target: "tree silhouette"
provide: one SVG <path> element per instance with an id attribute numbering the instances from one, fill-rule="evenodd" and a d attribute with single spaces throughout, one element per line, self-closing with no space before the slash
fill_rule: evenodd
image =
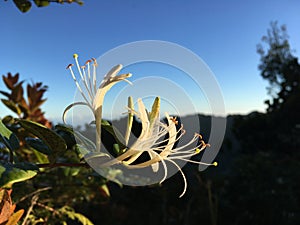
<path id="1" fill-rule="evenodd" d="M 269 30 L 268 28 L 267 36 L 263 36 L 262 40 L 268 44 L 269 48 L 267 51 L 265 51 L 262 44 L 258 45 L 258 49 L 257 50 L 261 57 L 261 62 L 259 68 L 261 71 L 261 76 L 269 81 L 270 85 L 268 88 L 269 89 L 269 93 L 273 99 L 271 100 L 267 100 L 268 110 L 269 112 L 277 110 L 282 108 L 292 97 L 292 96 L 299 95 L 300 66 L 298 62 L 298 58 L 293 55 L 288 41 L 288 37 L 285 26 L 278 27 L 277 22 L 272 22 Z"/>
<path id="2" fill-rule="evenodd" d="M 285 26 L 279 27 L 276 22 L 272 22 L 267 34 L 262 40 L 267 43 L 267 50 L 264 50 L 263 45 L 258 45 L 258 52 L 261 56 L 259 67 L 262 77 L 270 82 L 268 88 L 271 99 L 266 101 L 268 107 L 266 113 L 261 113 L 255 112 L 245 116 L 241 116 L 236 119 L 234 126 L 235 134 L 240 143 L 240 148 L 235 165 L 225 187 L 224 196 L 223 201 L 229 203 L 226 209 L 221 212 L 221 217 L 225 224 L 254 224 L 258 225 L 277 224 L 298 224 L 300 221 L 299 207 L 300 209 L 300 188 L 297 179 L 300 175 L 299 170 L 295 168 L 300 167 L 300 143 L 299 139 L 300 135 L 299 123 L 300 103 L 300 93 L 299 89 L 300 67 L 298 60 L 293 54 L 288 41 L 288 37 Z M 226 215 L 235 215 L 234 220 Z"/>

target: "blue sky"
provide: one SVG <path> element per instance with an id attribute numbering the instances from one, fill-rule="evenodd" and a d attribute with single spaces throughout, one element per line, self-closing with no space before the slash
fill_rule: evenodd
<path id="1" fill-rule="evenodd" d="M 46 95 L 48 100 L 43 107 L 48 118 L 58 121 L 65 107 L 73 101 L 75 90 L 75 86 L 70 75 L 66 69 L 66 65 L 73 62 L 72 53 L 78 53 L 83 61 L 91 57 L 98 57 L 111 49 L 123 44 L 144 40 L 160 40 L 173 42 L 189 49 L 201 57 L 214 73 L 222 90 L 227 114 L 246 113 L 256 110 L 264 111 L 265 107 L 263 103 L 267 96 L 265 88 L 268 82 L 262 80 L 257 69 L 259 61 L 259 56 L 256 52 L 256 46 L 269 27 L 270 21 L 276 20 L 281 24 L 287 24 L 291 47 L 300 51 L 300 13 L 300 2 L 296 0 L 241 1 L 191 0 L 187 1 L 179 0 L 120 0 L 100 1 L 85 0 L 84 7 L 73 4 L 58 5 L 54 4 L 44 8 L 33 7 L 29 12 L 24 14 L 20 13 L 12 3 L 1 1 L 0 6 L 0 25 L 1 29 L 0 44 L 0 75 L 10 72 L 14 73 L 19 72 L 22 79 L 29 81 L 41 81 L 50 87 Z M 0 110 L 1 117 L 8 112 L 1 105 Z M 5 89 L 1 81 L 0 90 Z M 299 56 L 299 51 L 294 53 Z"/>

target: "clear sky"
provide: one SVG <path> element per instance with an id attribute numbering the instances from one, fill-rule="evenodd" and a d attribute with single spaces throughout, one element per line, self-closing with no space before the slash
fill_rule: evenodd
<path id="1" fill-rule="evenodd" d="M 225 1 L 207 0 L 203 1 L 199 0 L 108 0 L 85 0 L 83 6 L 72 4 L 59 5 L 54 3 L 44 8 L 33 7 L 27 14 L 20 13 L 13 3 L 1 1 L 0 6 L 0 71 L 1 75 L 10 72 L 14 73 L 19 72 L 22 79 L 29 81 L 41 81 L 50 87 L 46 95 L 48 100 L 43 107 L 47 117 L 56 121 L 60 118 L 64 108 L 74 100 L 75 86 L 70 75 L 66 69 L 66 65 L 73 62 L 72 53 L 78 53 L 83 61 L 91 57 L 98 57 L 107 51 L 120 45 L 135 41 L 148 40 L 162 40 L 176 43 L 191 50 L 203 59 L 213 72 L 221 87 L 225 102 L 227 114 L 240 113 L 247 113 L 255 110 L 262 111 L 266 110 L 263 101 L 267 98 L 266 89 L 267 82 L 262 80 L 257 69 L 259 61 L 259 56 L 256 52 L 256 47 L 269 26 L 270 22 L 276 20 L 281 24 L 287 25 L 290 41 L 292 48 L 300 51 L 300 2 L 296 0 L 262 0 L 245 1 L 231 0 Z M 1 117 L 7 112 L 4 107 L 0 106 Z M 5 89 L 1 81 L 0 90 Z M 299 52 L 294 53 L 299 56 Z"/>

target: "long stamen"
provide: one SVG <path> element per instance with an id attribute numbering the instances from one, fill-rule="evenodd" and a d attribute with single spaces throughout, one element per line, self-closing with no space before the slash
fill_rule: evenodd
<path id="1" fill-rule="evenodd" d="M 173 146 L 180 138 L 181 140 L 181 137 L 185 134 L 185 130 L 183 130 L 183 126 L 176 132 L 178 133 L 174 134 L 175 138 L 179 132 L 182 131 L 180 135 L 175 139 L 171 142 L 170 142 L 165 145 L 159 146 L 156 148 L 161 149 L 165 149 L 167 147 Z M 173 136 L 171 137 L 169 137 L 169 139 L 163 140 L 159 142 L 155 143 L 158 145 L 165 143 L 169 141 L 170 138 L 173 138 Z M 168 133 L 168 131 L 165 132 Z"/>
<path id="2" fill-rule="evenodd" d="M 204 148 L 199 149 L 200 146 L 196 146 L 196 147 L 186 150 L 176 151 L 178 150 L 174 151 L 172 149 L 170 155 L 175 156 L 173 155 L 182 156 L 191 155 L 191 156 L 199 154 Z"/>
<path id="3" fill-rule="evenodd" d="M 164 130 L 161 131 L 160 131 L 154 136 L 150 136 L 145 139 L 141 140 L 140 138 L 139 140 L 140 142 L 145 143 L 149 145 L 148 143 L 152 143 L 151 146 L 157 145 L 161 142 L 155 142 L 158 140 L 162 137 L 163 137 L 168 133 Z M 168 140 L 163 140 L 165 141 L 161 141 L 162 144 L 164 142 Z"/>
<path id="4" fill-rule="evenodd" d="M 200 153 L 197 151 L 197 148 L 193 148 L 195 149 L 191 149 L 190 151 L 183 152 L 179 152 L 171 153 L 169 157 L 176 157 L 189 158 L 198 154 Z"/>
<path id="5" fill-rule="evenodd" d="M 96 72 L 97 62 L 95 58 L 92 58 L 93 62 L 93 81 L 94 91 L 96 94 L 97 91 L 97 89 L 96 84 L 97 86 L 96 81 Z"/>
<path id="6" fill-rule="evenodd" d="M 91 77 L 90 64 L 91 60 L 86 60 L 88 61 L 84 64 L 87 65 L 88 80 L 89 82 L 89 89 L 90 89 L 92 93 L 92 96 L 94 99 L 95 95 L 93 91 Z"/>
<path id="7" fill-rule="evenodd" d="M 89 89 L 86 76 L 85 67 L 85 66 L 80 67 L 82 68 L 83 78 L 84 76 L 83 82 L 89 96 L 91 101 L 93 101 L 92 92 L 93 91 Z"/>
<path id="8" fill-rule="evenodd" d="M 198 138 L 195 136 L 194 135 L 193 140 L 192 138 L 189 142 L 184 145 L 172 150 L 172 152 L 177 152 L 187 147 L 195 142 Z"/>
<path id="9" fill-rule="evenodd" d="M 152 150 L 157 150 L 155 149 L 159 147 L 153 147 L 158 144 L 155 142 L 160 139 L 162 137 L 166 135 L 168 133 L 164 130 L 162 130 L 154 136 L 147 137 L 146 139 L 138 139 L 136 143 L 133 144 L 131 148 L 142 149 L 139 151 L 144 152 L 143 147 L 144 146 L 149 146 L 147 147 L 154 149 Z M 167 141 L 166 139 L 165 141 Z"/>
<path id="10" fill-rule="evenodd" d="M 166 180 L 167 176 L 167 168 L 166 164 L 164 160 L 160 160 L 161 164 L 162 163 L 164 170 L 164 176 L 160 182 L 159 183 L 161 184 Z"/>
<path id="11" fill-rule="evenodd" d="M 91 101 L 93 100 L 91 92 L 88 87 L 87 83 L 84 69 L 80 67 L 78 59 L 78 55 L 76 54 L 74 54 L 73 57 L 75 60 L 78 71 L 82 81 L 85 87 Z"/>
<path id="12" fill-rule="evenodd" d="M 203 145 L 202 143 L 197 146 L 191 149 L 190 149 L 183 151 L 177 151 L 177 150 L 175 151 L 171 150 L 170 157 L 176 157 L 189 158 L 200 153 L 202 151 L 207 147 L 207 144 L 205 144 Z"/>
<path id="13" fill-rule="evenodd" d="M 69 69 L 71 73 L 73 80 L 74 80 L 77 87 L 82 96 L 87 103 L 89 103 L 89 102 L 81 88 L 76 78 L 72 69 L 72 64 L 68 65 L 67 69 Z"/>
<path id="14" fill-rule="evenodd" d="M 82 74 L 80 66 L 78 60 L 78 55 L 77 54 L 73 54 L 73 57 L 75 60 L 78 71 L 82 80 L 84 80 L 83 74 Z"/>
<path id="15" fill-rule="evenodd" d="M 167 158 L 166 160 L 170 162 L 175 165 L 181 174 L 183 178 L 184 182 L 184 188 L 182 194 L 178 197 L 180 198 L 185 194 L 187 187 L 187 181 L 185 175 L 179 165 L 174 162 L 174 161 Z"/>
<path id="16" fill-rule="evenodd" d="M 182 151 L 181 148 L 178 148 L 171 150 L 171 155 L 173 156 L 175 155 L 183 157 L 187 157 L 191 156 L 190 157 L 195 155 L 198 154 L 205 149 L 205 148 L 210 146 L 211 145 L 207 144 L 202 140 L 200 144 L 199 144 L 193 148 L 185 150 Z M 182 147 L 186 147 L 189 145 L 186 145 Z"/>
<path id="17" fill-rule="evenodd" d="M 205 163 L 200 161 L 196 161 L 184 158 L 178 157 L 168 157 L 168 159 L 176 160 L 180 160 L 193 163 L 201 165 L 213 166 L 217 166 L 217 162 L 209 163 Z"/>

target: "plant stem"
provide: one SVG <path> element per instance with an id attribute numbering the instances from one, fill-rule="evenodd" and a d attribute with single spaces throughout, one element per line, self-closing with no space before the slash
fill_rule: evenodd
<path id="1" fill-rule="evenodd" d="M 40 168 L 49 168 L 64 167 L 81 167 L 90 168 L 90 166 L 86 163 L 52 163 L 54 164 L 50 163 L 45 163 L 47 164 L 37 164 L 35 165 L 39 167 Z"/>
<path id="2" fill-rule="evenodd" d="M 102 106 L 101 106 L 97 108 L 95 114 L 96 130 L 96 152 L 100 152 L 101 150 L 101 130 L 102 110 Z"/>
<path id="3" fill-rule="evenodd" d="M 52 187 L 46 187 L 44 188 L 38 189 L 35 191 L 24 196 L 19 200 L 16 202 L 14 203 L 17 205 L 21 202 L 30 197 L 33 195 L 37 195 L 39 193 L 43 191 L 46 191 L 52 189 Z"/>
<path id="4" fill-rule="evenodd" d="M 27 223 L 27 221 L 31 212 L 33 209 L 33 208 L 36 204 L 38 200 L 39 196 L 39 194 L 37 194 L 33 196 L 30 207 L 29 208 L 27 211 L 26 215 L 22 223 L 22 225 L 26 225 Z"/>

